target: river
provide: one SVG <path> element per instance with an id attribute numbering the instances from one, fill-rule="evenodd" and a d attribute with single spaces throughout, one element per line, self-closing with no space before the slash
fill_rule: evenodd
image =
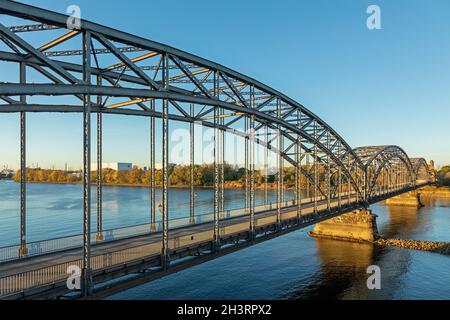
<path id="1" fill-rule="evenodd" d="M 306 235 L 311 227 L 257 245 L 112 296 L 111 299 L 450 299 L 450 257 L 434 253 L 392 248 L 377 248 L 371 245 L 311 238 Z M 80 233 L 82 229 L 82 188 L 78 185 L 28 184 L 27 189 L 27 241 L 37 241 L 48 238 L 67 236 Z M 450 242 L 450 200 L 431 200 L 425 208 L 389 207 L 379 203 L 370 208 L 378 215 L 378 230 L 383 237 Z M 149 191 L 144 188 L 120 187 L 104 187 L 104 228 L 109 229 L 148 222 Z M 0 246 L 17 244 L 19 237 L 19 185 L 11 181 L 0 181 Z M 171 189 L 169 195 L 171 218 L 182 217 L 188 215 L 189 191 L 185 189 Z M 196 212 L 200 214 L 212 212 L 212 189 L 198 189 L 196 193 Z M 367 277 L 366 268 L 371 265 L 378 265 L 381 269 L 382 290 L 368 290 L 366 284 Z M 242 208 L 244 197 L 242 190 L 225 190 L 226 209 Z M 263 191 L 256 191 L 256 204 L 262 204 L 264 197 Z M 95 228 L 95 186 L 93 192 L 93 228 Z M 276 194 L 270 190 L 270 200 L 275 202 Z M 286 191 L 286 200 L 293 197 L 292 192 Z"/>

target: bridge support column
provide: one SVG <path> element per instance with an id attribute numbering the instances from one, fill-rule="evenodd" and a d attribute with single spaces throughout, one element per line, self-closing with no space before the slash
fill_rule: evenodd
<path id="1" fill-rule="evenodd" d="M 249 148 L 250 146 L 249 155 L 250 180 L 250 197 L 249 201 L 250 209 L 250 239 L 252 242 L 255 238 L 255 116 L 250 114 L 249 124 L 250 124 L 249 128 L 249 132 L 246 133 L 250 135 Z M 250 88 L 250 107 L 253 108 L 255 107 L 255 100 L 254 89 L 253 85 Z"/>
<path id="2" fill-rule="evenodd" d="M 420 196 L 420 192 L 416 191 L 411 191 L 388 199 L 387 198 L 386 203 L 387 205 L 398 206 L 402 206 L 415 207 L 419 208 L 424 206 L 421 200 Z"/>
<path id="3" fill-rule="evenodd" d="M 219 159 L 219 132 L 220 116 L 219 107 L 215 106 L 214 111 L 214 133 L 213 137 L 214 141 L 214 179 L 213 177 L 214 185 L 214 213 L 213 230 L 213 234 L 212 251 L 216 252 L 220 250 L 220 213 L 219 215 L 220 208 L 219 199 L 220 193 L 219 172 L 220 170 L 218 161 Z M 218 72 L 214 72 L 214 93 L 216 97 L 219 95 L 219 89 Z M 247 190 L 246 192 L 246 207 L 247 205 Z M 246 183 L 246 191 L 248 186 L 247 181 Z M 246 181 L 248 179 L 246 176 Z M 246 145 L 247 148 L 247 142 Z"/>
<path id="4" fill-rule="evenodd" d="M 84 94 L 83 97 L 84 102 L 83 117 L 83 251 L 82 274 L 82 293 L 85 297 L 90 295 L 92 291 L 91 258 L 91 196 L 90 189 L 91 167 L 91 98 L 89 94 Z M 89 31 L 85 31 L 83 34 L 83 79 L 86 83 L 90 83 L 91 79 L 91 35 Z"/>
<path id="5" fill-rule="evenodd" d="M 295 178 L 296 199 L 297 217 L 297 223 L 299 224 L 301 223 L 302 215 L 301 192 L 301 162 L 302 156 L 301 158 L 302 146 L 302 139 L 301 135 L 297 135 L 297 140 L 295 148 L 296 157 Z M 301 108 L 297 113 L 297 126 L 300 127 L 301 125 Z"/>
<path id="6" fill-rule="evenodd" d="M 377 216 L 368 209 L 362 209 L 357 211 L 345 214 L 325 221 L 317 224 L 314 229 L 314 230 L 308 234 L 313 237 L 360 242 L 373 242 L 379 237 L 377 228 L 376 219 Z"/>
<path id="7" fill-rule="evenodd" d="M 190 222 L 191 224 L 195 224 L 195 199 L 194 178 L 195 155 L 195 146 L 194 135 L 195 131 L 194 120 L 194 106 L 192 103 L 190 106 L 190 114 L 192 118 L 192 122 L 190 124 Z"/>
<path id="8" fill-rule="evenodd" d="M 170 261 L 169 256 L 169 226 L 168 203 L 169 181 L 169 115 L 169 99 L 163 99 L 162 131 L 162 222 L 163 226 L 162 235 L 162 243 L 161 266 L 164 270 L 168 269 Z M 169 78 L 169 67 L 168 54 L 163 54 L 163 79 L 164 89 L 168 90 Z"/>
<path id="9" fill-rule="evenodd" d="M 150 100 L 150 109 L 151 113 L 150 122 L 150 231 L 155 233 L 156 229 L 156 205 L 155 182 L 155 117 L 152 115 L 155 110 L 155 100 Z"/>
<path id="10" fill-rule="evenodd" d="M 102 155 L 103 151 L 102 146 L 102 112 L 100 108 L 97 114 L 97 228 L 96 241 L 104 241 L 103 232 L 103 227 L 102 204 L 102 159 Z M 100 107 L 102 104 L 102 97 L 98 95 L 97 99 L 97 103 Z M 101 76 L 97 76 L 97 84 L 100 85 L 102 84 L 102 80 Z"/>
<path id="11" fill-rule="evenodd" d="M 277 227 L 281 230 L 282 219 L 281 212 L 282 208 L 283 194 L 283 159 L 282 155 L 283 143 L 283 137 L 282 137 L 280 125 L 278 123 L 276 132 L 277 138 L 277 146 L 278 150 L 277 161 L 278 170 L 277 181 Z M 281 119 L 281 102 L 279 98 L 277 98 L 277 117 Z"/>
<path id="12" fill-rule="evenodd" d="M 269 139 L 269 130 L 267 125 L 265 125 L 264 128 L 266 146 L 264 149 L 264 199 L 264 205 L 268 205 L 269 204 L 268 193 L 268 180 L 269 174 L 268 169 L 269 171 L 268 165 L 269 147 L 268 149 Z"/>
<path id="13" fill-rule="evenodd" d="M 225 196 L 224 192 L 225 188 L 225 130 L 220 129 L 220 134 L 220 215 L 221 219 L 225 219 Z M 225 123 L 224 118 L 225 113 L 223 108 L 220 109 L 221 116 L 220 121 L 220 125 L 223 127 Z"/>

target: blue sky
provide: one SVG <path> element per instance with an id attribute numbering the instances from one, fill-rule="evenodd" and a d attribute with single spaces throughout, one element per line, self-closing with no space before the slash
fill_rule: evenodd
<path id="1" fill-rule="evenodd" d="M 70 4 L 80 5 L 84 18 L 176 47 L 222 64 L 259 80 L 299 101 L 330 124 L 351 146 L 396 144 L 404 148 L 411 157 L 422 156 L 436 161 L 438 165 L 450 164 L 450 2 L 446 0 L 374 1 L 236 1 L 152 1 L 130 0 L 126 1 L 42 0 L 24 2 L 64 13 Z M 29 115 L 28 120 L 28 164 L 37 163 L 46 167 L 63 167 L 65 163 L 78 168 L 81 164 L 81 115 Z M 105 119 L 105 161 L 128 161 L 144 165 L 148 158 L 147 120 L 117 117 Z M 0 140 L 2 147 L 0 166 L 18 167 L 18 115 L 0 114 Z M 371 30 L 366 29 L 366 8 L 372 4 L 380 5 L 382 15 L 382 30 Z"/>

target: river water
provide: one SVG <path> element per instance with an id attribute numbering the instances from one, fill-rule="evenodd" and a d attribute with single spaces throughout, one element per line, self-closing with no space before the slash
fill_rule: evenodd
<path id="1" fill-rule="evenodd" d="M 434 253 L 392 248 L 376 248 L 369 244 L 357 244 L 332 240 L 314 239 L 307 236 L 310 227 L 251 247 L 115 295 L 111 299 L 450 299 L 450 257 Z M 27 188 L 27 241 L 35 241 L 81 233 L 82 227 L 82 188 L 78 185 L 29 184 Z M 382 204 L 374 204 L 371 208 L 378 216 L 378 230 L 383 237 L 450 242 L 450 200 L 432 200 L 423 208 L 389 207 Z M 104 228 L 109 229 L 148 222 L 149 192 L 146 188 L 104 187 Z M 11 181 L 0 181 L 0 246 L 17 244 L 19 239 L 19 185 Z M 184 189 L 171 189 L 169 194 L 170 204 L 170 216 L 174 218 L 188 215 L 189 191 Z M 196 193 L 196 214 L 212 212 L 212 189 L 198 189 Z M 366 271 L 369 265 L 378 265 L 381 269 L 381 290 L 368 290 L 366 284 L 368 275 Z M 242 190 L 227 190 L 225 195 L 226 209 L 242 208 L 244 197 Z M 262 191 L 256 191 L 256 204 L 262 204 L 264 195 Z M 95 228 L 95 188 L 93 188 L 93 228 Z M 270 191 L 270 200 L 275 202 L 276 194 Z M 287 190 L 286 201 L 294 195 Z"/>

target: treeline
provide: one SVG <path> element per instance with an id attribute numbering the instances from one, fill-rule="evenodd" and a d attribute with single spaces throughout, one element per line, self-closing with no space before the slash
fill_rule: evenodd
<path id="1" fill-rule="evenodd" d="M 443 186 L 450 186 L 450 166 L 444 166 L 444 167 L 440 169 L 437 173 L 437 181 L 438 185 Z"/>
<path id="2" fill-rule="evenodd" d="M 102 170 L 102 180 L 104 184 L 115 185 L 150 185 L 150 172 L 146 172 L 142 169 L 135 166 L 131 171 L 117 171 L 110 169 L 106 169 Z M 82 183 L 82 176 L 80 172 L 68 172 L 61 170 L 31 169 L 27 169 L 27 182 L 54 183 Z M 245 169 L 227 164 L 224 167 L 224 180 L 226 185 L 230 187 L 240 188 L 245 186 Z M 180 165 L 169 167 L 169 185 L 181 187 L 190 185 L 190 166 Z M 211 187 L 214 183 L 214 166 L 205 164 L 204 165 L 194 165 L 194 185 L 198 186 Z M 284 170 L 284 185 L 289 188 L 295 187 L 295 169 L 291 167 Z M 259 169 L 255 173 L 255 185 L 260 186 L 264 184 L 266 177 Z M 155 170 L 155 183 L 158 187 L 162 185 L 162 170 Z M 276 175 L 270 175 L 266 178 L 269 185 L 276 185 Z M 97 171 L 91 172 L 91 183 L 97 183 Z M 16 173 L 13 178 L 16 182 L 20 182 L 21 173 L 19 169 Z M 302 187 L 306 187 L 307 184 L 306 179 L 303 175 L 301 182 Z"/>

